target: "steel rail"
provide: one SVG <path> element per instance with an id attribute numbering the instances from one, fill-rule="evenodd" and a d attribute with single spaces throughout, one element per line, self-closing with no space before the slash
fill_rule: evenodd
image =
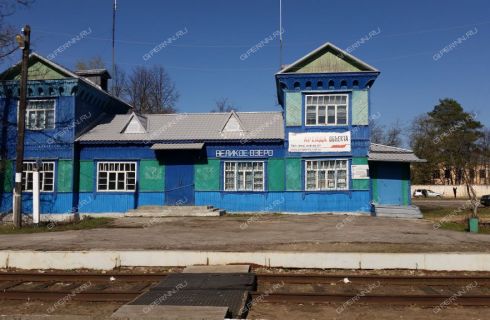
<path id="1" fill-rule="evenodd" d="M 47 291 L 4 291 L 0 293 L 0 300 L 30 300 L 53 301 L 63 300 L 64 301 L 74 301 L 97 302 L 127 302 L 132 300 L 137 297 L 140 292 L 82 292 L 78 293 L 72 292 L 63 292 L 59 291 L 55 292 Z"/>
<path id="2" fill-rule="evenodd" d="M 453 299 L 453 296 L 443 295 L 406 295 L 392 294 L 388 295 L 382 294 L 376 294 L 357 295 L 341 293 L 340 294 L 316 293 L 279 293 L 255 292 L 251 294 L 252 299 L 260 299 L 260 303 L 312 303 L 317 304 L 340 303 L 350 303 L 347 301 L 352 301 L 357 303 L 378 304 L 409 305 L 437 306 L 442 304 L 449 299 Z M 486 306 L 490 305 L 490 295 L 460 295 L 455 300 L 455 304 L 465 306 Z"/>
<path id="3" fill-rule="evenodd" d="M 110 273 L 104 274 L 96 273 L 0 273 L 0 281 L 45 282 L 43 281 L 74 282 L 86 282 L 90 281 L 97 282 L 113 281 L 130 282 L 153 282 L 162 280 L 169 273 L 147 274 L 128 274 Z"/>
<path id="4" fill-rule="evenodd" d="M 307 274 L 257 274 L 257 279 L 258 283 L 274 283 L 283 282 L 287 284 L 328 284 L 334 282 L 342 282 L 346 278 L 353 283 L 371 283 L 377 281 L 389 284 L 401 284 L 412 285 L 416 283 L 431 285 L 439 284 L 444 285 L 454 285 L 457 283 L 467 284 L 475 281 L 479 284 L 485 284 L 490 285 L 490 276 L 405 276 L 389 276 L 367 275 L 329 275 Z"/>

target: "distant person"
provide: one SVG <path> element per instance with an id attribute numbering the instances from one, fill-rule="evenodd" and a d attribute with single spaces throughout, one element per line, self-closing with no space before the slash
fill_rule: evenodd
<path id="1" fill-rule="evenodd" d="M 457 196 L 457 187 L 453 187 L 453 192 L 455 200 Z"/>

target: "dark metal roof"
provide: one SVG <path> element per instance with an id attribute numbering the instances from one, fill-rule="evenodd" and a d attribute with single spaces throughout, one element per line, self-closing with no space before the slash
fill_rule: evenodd
<path id="1" fill-rule="evenodd" d="M 281 112 L 237 112 L 233 113 L 238 117 L 242 127 L 240 131 L 223 131 L 224 126 L 230 118 L 230 113 L 192 113 L 170 114 L 146 114 L 146 133 L 124 133 L 123 131 L 132 117 L 132 114 L 116 115 L 104 123 L 98 125 L 76 140 L 83 142 L 129 142 L 154 141 L 158 142 L 187 141 L 220 141 L 227 140 L 231 141 L 262 140 L 284 140 L 283 116 Z"/>
<path id="2" fill-rule="evenodd" d="M 426 162 L 426 160 L 418 158 L 413 152 L 412 150 L 384 145 L 372 143 L 370 147 L 368 158 L 369 161 L 375 161 L 398 162 Z"/>
<path id="3" fill-rule="evenodd" d="M 170 143 L 166 144 L 160 143 L 156 143 L 158 144 L 153 144 L 151 148 L 153 150 L 200 150 L 204 147 L 204 143 Z"/>

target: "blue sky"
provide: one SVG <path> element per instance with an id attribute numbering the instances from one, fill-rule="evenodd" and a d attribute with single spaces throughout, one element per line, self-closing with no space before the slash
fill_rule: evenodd
<path id="1" fill-rule="evenodd" d="M 379 112 L 381 124 L 389 124 L 398 119 L 407 126 L 414 117 L 433 108 L 439 98 L 449 97 L 457 99 L 468 111 L 477 112 L 479 120 L 490 127 L 490 2 L 486 0 L 418 0 L 404 1 L 382 0 L 362 1 L 322 0 L 283 0 L 284 63 L 291 63 L 327 41 L 345 49 L 373 30 L 381 30 L 380 34 L 374 37 L 351 53 L 379 69 L 381 74 L 373 88 L 372 102 L 373 112 Z M 166 68 L 175 82 L 181 95 L 177 108 L 182 112 L 206 112 L 213 108 L 216 100 L 226 96 L 241 111 L 280 110 L 276 104 L 274 75 L 279 65 L 279 41 L 271 43 L 243 61 L 239 57 L 257 43 L 274 33 L 279 27 L 278 0 L 249 0 L 245 1 L 223 0 L 118 0 L 117 25 L 116 62 L 129 71 L 137 65 L 161 64 Z M 31 25 L 34 51 L 46 56 L 77 34 L 83 31 L 91 31 L 88 36 L 56 56 L 55 61 L 72 68 L 78 59 L 99 55 L 105 60 L 109 70 L 111 63 L 112 0 L 73 0 L 67 1 L 37 0 L 30 9 L 21 9 L 9 20 L 20 28 L 25 22 Z M 143 55 L 180 30 L 187 30 L 186 34 L 145 61 Z M 433 55 L 471 30 L 476 33 L 435 61 Z M 17 52 L 11 61 L 3 64 L 2 68 L 19 59 L 21 55 Z"/>

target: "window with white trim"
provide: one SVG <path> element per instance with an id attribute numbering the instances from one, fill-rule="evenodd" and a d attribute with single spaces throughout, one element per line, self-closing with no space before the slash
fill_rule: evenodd
<path id="1" fill-rule="evenodd" d="M 305 112 L 305 126 L 321 126 L 348 125 L 348 98 L 347 94 L 327 94 L 325 95 L 306 95 Z"/>
<path id="2" fill-rule="evenodd" d="M 40 192 L 53 192 L 54 190 L 55 162 L 42 162 L 42 169 L 38 171 L 40 172 L 39 176 Z M 22 184 L 22 190 L 28 192 L 33 192 L 33 173 L 37 162 L 31 161 L 23 161 Z"/>
<path id="3" fill-rule="evenodd" d="M 55 99 L 44 99 L 42 100 L 28 100 L 26 108 L 26 129 L 32 130 L 36 130 L 51 129 L 55 128 Z"/>
<path id="4" fill-rule="evenodd" d="M 97 162 L 97 192 L 109 192 L 114 191 L 131 192 L 136 190 L 136 162 L 109 162 Z"/>
<path id="5" fill-rule="evenodd" d="M 224 162 L 224 187 L 225 191 L 264 191 L 264 162 L 256 161 L 245 162 L 231 161 Z"/>
<path id="6" fill-rule="evenodd" d="M 306 190 L 344 190 L 348 189 L 349 183 L 348 177 L 347 160 L 307 160 L 305 163 Z"/>

